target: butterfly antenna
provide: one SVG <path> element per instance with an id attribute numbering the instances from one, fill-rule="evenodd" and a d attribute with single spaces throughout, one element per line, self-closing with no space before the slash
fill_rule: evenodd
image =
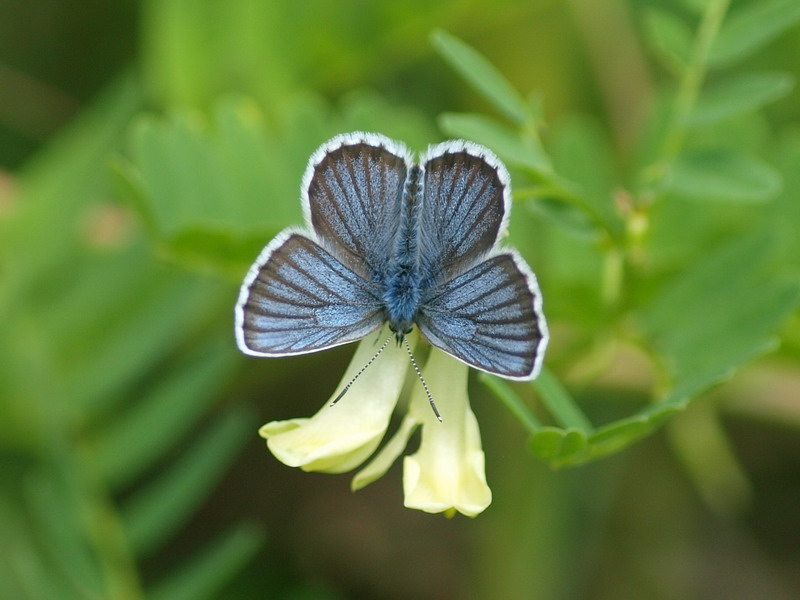
<path id="1" fill-rule="evenodd" d="M 437 408 L 431 393 L 423 376 L 416 360 L 413 354 L 408 341 L 407 338 L 402 338 L 405 343 L 405 347 L 417 376 L 421 383 L 427 396 L 431 407 L 435 415 L 439 422 L 442 422 L 443 420 Z"/>
<path id="2" fill-rule="evenodd" d="M 330 406 L 335 405 L 346 393 L 352 385 L 377 358 L 384 350 L 393 336 L 389 336 L 377 351 L 361 369 L 356 374 L 342 390 L 331 403 Z"/>

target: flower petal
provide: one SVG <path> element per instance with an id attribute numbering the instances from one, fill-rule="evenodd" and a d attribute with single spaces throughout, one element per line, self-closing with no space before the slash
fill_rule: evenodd
<path id="1" fill-rule="evenodd" d="M 405 506 L 433 513 L 457 511 L 472 517 L 481 513 L 491 502 L 491 491 L 486 482 L 484 459 L 477 420 L 470 408 L 467 393 L 468 366 L 434 348 L 425 369 L 425 376 L 443 419 L 441 423 L 437 421 L 422 390 L 415 391 L 411 401 L 410 414 L 423 422 L 422 439 L 419 450 L 413 455 L 405 458 L 403 482 L 405 497 Z"/>
<path id="2" fill-rule="evenodd" d="M 363 372 L 347 393 L 336 405 L 330 407 L 330 402 L 337 396 L 339 391 L 367 364 L 377 350 L 376 339 L 380 342 L 389 334 L 385 327 L 380 338 L 370 335 L 361 342 L 334 395 L 313 417 L 272 422 L 263 426 L 258 433 L 267 440 L 268 449 L 281 461 L 288 465 L 308 471 L 339 473 L 355 468 L 370 456 L 383 437 L 402 387 L 409 364 L 404 351 L 394 345 L 388 346 L 377 360 Z"/>
<path id="3" fill-rule="evenodd" d="M 361 470 L 355 475 L 351 483 L 351 489 L 355 491 L 362 488 L 383 476 L 406 447 L 409 439 L 420 423 L 407 415 L 403 420 L 399 429 L 372 460 Z"/>

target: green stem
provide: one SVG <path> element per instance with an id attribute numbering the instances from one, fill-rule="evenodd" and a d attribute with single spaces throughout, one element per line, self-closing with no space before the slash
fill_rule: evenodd
<path id="1" fill-rule="evenodd" d="M 731 0 L 712 0 L 708 5 L 701 21 L 688 65 L 680 82 L 668 129 L 657 159 L 644 170 L 645 179 L 644 194 L 639 198 L 648 204 L 654 200 L 660 187 L 681 150 L 685 140 L 687 118 L 694 107 L 706 74 L 709 54 L 729 6 Z"/>
<path id="2" fill-rule="evenodd" d="M 479 374 L 479 380 L 491 390 L 497 398 L 501 400 L 509 410 L 514 417 L 525 427 L 529 434 L 533 435 L 544 426 L 539 420 L 512 389 L 508 383 L 486 373 Z"/>

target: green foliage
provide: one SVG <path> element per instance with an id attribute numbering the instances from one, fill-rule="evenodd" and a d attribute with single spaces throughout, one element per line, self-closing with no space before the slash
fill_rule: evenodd
<path id="1" fill-rule="evenodd" d="M 730 126 L 730 121 L 788 93 L 792 86 L 791 76 L 779 73 L 740 75 L 709 88 L 701 87 L 705 68 L 745 57 L 783 29 L 783 1 L 751 9 L 722 20 L 721 2 L 709 3 L 700 34 L 719 27 L 719 38 L 693 41 L 677 16 L 652 9 L 645 15 L 648 38 L 657 53 L 680 78 L 672 120 L 660 133 L 655 158 L 634 180 L 650 179 L 649 185 L 627 199 L 631 206 L 614 206 L 612 173 L 605 158 L 613 151 L 586 123 L 577 123 L 554 138 L 555 173 L 542 149 L 532 106 L 520 108 L 521 98 L 476 50 L 440 31 L 433 39 L 440 52 L 498 111 L 512 121 L 512 128 L 480 115 L 444 115 L 440 124 L 447 132 L 472 138 L 496 149 L 500 156 L 527 175 L 531 188 L 524 188 L 524 201 L 536 203 L 567 231 L 579 232 L 609 264 L 624 263 L 604 273 L 613 317 L 651 358 L 659 385 L 650 392 L 655 403 L 630 416 L 595 429 L 564 387 L 547 369 L 532 385 L 556 425 L 542 425 L 519 400 L 509 385 L 484 376 L 483 380 L 529 430 L 532 452 L 555 467 L 580 464 L 618 451 L 652 432 L 712 385 L 728 379 L 743 365 L 776 347 L 775 332 L 800 303 L 800 281 L 796 272 L 786 271 L 786 257 L 776 255 L 775 216 L 750 215 L 723 240 L 716 240 L 705 256 L 691 255 L 692 263 L 666 278 L 648 266 L 645 257 L 658 238 L 648 238 L 646 227 L 681 230 L 681 222 L 706 215 L 687 201 L 720 204 L 719 211 L 732 204 L 760 204 L 774 201 L 784 185 L 777 168 L 749 153 L 759 149 L 702 142 L 703 128 Z M 619 301 L 632 289 L 652 286 L 650 295 L 629 306 Z M 659 203 L 683 203 L 679 216 L 657 211 Z M 700 146 L 695 147 L 691 131 L 699 131 Z M 701 232 L 693 243 L 708 243 Z M 608 336 L 607 323 L 596 334 Z M 758 30 L 749 26 L 753 19 L 761 24 Z M 796 236 L 800 225 L 795 220 L 792 234 Z M 692 48 L 709 46 L 709 54 Z M 570 303 L 569 296 L 555 300 Z M 637 317 L 631 324 L 628 311 Z M 745 225 L 752 233 L 740 232 Z"/>
<path id="2" fill-rule="evenodd" d="M 558 485 L 515 486 L 519 475 L 586 465 L 612 455 L 634 461 L 631 445 L 667 427 L 670 441 L 707 505 L 719 513 L 729 510 L 726 485 L 746 497 L 749 485 L 706 393 L 755 365 L 795 365 L 800 352 L 797 316 L 800 303 L 800 134 L 794 109 L 796 73 L 783 72 L 769 45 L 796 42 L 800 4 L 792 0 L 730 2 L 718 0 L 631 3 L 635 32 L 647 49 L 635 48 L 647 71 L 636 103 L 624 104 L 637 128 L 631 140 L 620 134 L 610 116 L 619 85 L 590 60 L 572 72 L 504 32 L 526 8 L 510 0 L 477 12 L 475 3 L 417 3 L 399 8 L 379 3 L 142 0 L 138 74 L 122 76 L 14 174 L 10 195 L 0 172 L 0 548 L 0 598 L 211 599 L 248 587 L 246 579 L 233 584 L 263 545 L 262 527 L 247 520 L 196 529 L 197 519 L 258 427 L 251 400 L 269 408 L 301 401 L 285 391 L 304 377 L 240 359 L 231 332 L 236 287 L 258 251 L 282 228 L 302 223 L 298 186 L 309 155 L 323 141 L 346 130 L 380 131 L 419 150 L 443 136 L 466 138 L 490 147 L 511 168 L 515 206 L 508 238 L 535 267 L 552 335 L 545 368 L 537 381 L 512 384 L 482 373 L 479 380 L 524 432 L 530 461 L 513 460 L 505 477 L 492 477 L 492 488 L 519 494 L 503 530 L 490 528 L 486 540 L 503 540 L 530 524 L 534 530 L 498 568 L 531 572 L 523 554 L 587 553 L 574 546 Z M 326 573 L 316 581 L 289 582 L 284 564 L 254 567 L 287 598 L 334 598 Z M 530 72 L 561 92 L 551 97 L 519 91 Z M 394 536 L 369 522 L 370 543 Z M 300 509 L 311 513 L 327 502 L 305 498 Z M 193 547 L 176 560 L 169 549 L 176 543 Z M 629 370 L 625 384 L 604 375 Z M 538 500 L 551 512 L 523 511 Z M 464 83 L 478 96 L 475 104 L 466 99 Z M 576 472 L 598 475 L 603 463 Z M 543 522 L 557 534 L 539 538 Z M 460 27 L 481 14 L 480 27 Z M 552 61 L 544 77 L 533 68 Z M 272 480 L 253 486 L 273 492 Z M 476 41 L 473 46 L 442 27 Z M 362 580 L 353 589 L 373 589 Z"/>
<path id="3" fill-rule="evenodd" d="M 50 148 L 48 154 L 21 176 L 26 184 L 16 212 L 2 224 L 4 286 L 2 328 L 4 463 L 15 466 L 4 474 L 4 492 L 0 500 L 5 598 L 143 598 L 146 593 L 136 572 L 136 561 L 163 546 L 209 493 L 252 430 L 240 407 L 213 407 L 236 363 L 227 327 L 207 326 L 228 303 L 226 291 L 215 284 L 156 262 L 126 214 L 102 200 L 113 186 L 105 170 L 96 168 L 120 147 L 123 132 L 142 105 L 137 88 L 124 79 Z M 258 530 L 238 527 L 209 545 L 185 566 L 186 576 L 169 582 L 172 597 L 211 597 L 230 575 L 250 559 L 260 544 Z M 180 447 L 190 431 L 194 442 L 174 462 L 164 456 Z M 199 419 L 212 410 L 215 425 L 196 432 Z M 142 487 L 141 479 L 171 463 L 161 477 Z M 196 592 L 199 568 L 207 585 L 203 595 Z M 124 503 L 118 493 L 132 487 L 138 491 Z M 103 224 L 102 215 L 122 222 L 121 228 Z M 220 558 L 215 570 L 204 567 L 211 555 Z M 107 240 L 102 227 L 111 227 Z"/>

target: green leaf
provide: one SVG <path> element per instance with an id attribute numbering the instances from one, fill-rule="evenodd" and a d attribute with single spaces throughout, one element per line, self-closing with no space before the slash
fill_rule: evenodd
<path id="1" fill-rule="evenodd" d="M 718 148 L 718 149 L 689 151 L 681 155 L 675 164 L 669 184 L 671 193 L 685 199 L 706 202 L 756 203 L 770 201 L 781 191 L 782 181 L 779 173 L 769 165 L 759 159 L 735 150 Z"/>
<path id="2" fill-rule="evenodd" d="M 19 194 L 15 199 L 16 209 L 6 218 L 0 218 L 0 271 L 3 281 L 0 297 L 0 327 L 5 315 L 18 315 L 17 306 L 26 312 L 29 301 L 42 281 L 50 281 L 64 266 L 66 252 L 72 252 L 77 243 L 76 232 L 88 205 L 106 193 L 104 164 L 108 154 L 118 147 L 131 118 L 141 107 L 143 99 L 132 77 L 124 77 L 113 83 L 90 107 L 66 126 L 17 174 Z"/>
<path id="3" fill-rule="evenodd" d="M 85 600 L 86 595 L 74 586 L 72 580 L 64 579 L 35 544 L 37 532 L 29 527 L 25 515 L 14 506 L 4 496 L 0 496 L 0 538 L 3 552 L 0 556 L 0 592 L 3 598 L 32 598 L 38 600 Z"/>
<path id="4" fill-rule="evenodd" d="M 688 116 L 687 124 L 691 126 L 706 125 L 712 124 L 748 111 L 752 111 L 789 93 L 795 84 L 791 75 L 782 73 L 741 74 L 717 84 L 713 87 L 703 92 L 693 110 Z"/>
<path id="5" fill-rule="evenodd" d="M 577 465 L 611 455 L 650 435 L 664 423 L 669 417 L 685 408 L 686 403 L 660 403 L 634 416 L 617 421 L 599 428 L 589 438 L 585 451 L 568 456 L 557 462 L 557 466 Z"/>
<path id="6" fill-rule="evenodd" d="M 568 429 L 575 429 L 588 434 L 593 431 L 593 426 L 579 408 L 566 389 L 554 375 L 544 367 L 537 378 L 532 383 L 543 403 L 559 424 Z"/>
<path id="7" fill-rule="evenodd" d="M 713 0 L 681 0 L 681 4 L 686 8 L 694 13 L 698 15 L 702 15 L 706 10 L 708 6 Z"/>
<path id="8" fill-rule="evenodd" d="M 554 468 L 576 466 L 617 453 L 654 432 L 674 414 L 685 409 L 688 403 L 685 397 L 676 396 L 645 408 L 635 415 L 607 424 L 588 434 L 582 430 L 568 428 L 544 427 L 534 433 L 529 442 L 531 449 L 537 457 L 547 462 Z"/>
<path id="9" fill-rule="evenodd" d="M 769 205 L 770 211 L 769 216 L 776 229 L 785 229 L 787 233 L 786 237 L 787 247 L 786 258 L 796 264 L 800 264 L 800 202 L 797 201 L 800 196 L 800 171 L 797 167 L 800 163 L 800 130 L 796 126 L 785 131 L 777 144 L 773 144 L 770 151 L 776 164 L 784 178 L 784 189 L 775 201 Z"/>
<path id="10" fill-rule="evenodd" d="M 595 221 L 589 216 L 582 206 L 575 203 L 567 202 L 559 193 L 549 197 L 547 187 L 540 191 L 534 189 L 539 195 L 533 197 L 526 205 L 530 211 L 544 217 L 580 239 L 591 241 L 598 239 L 600 232 Z"/>
<path id="11" fill-rule="evenodd" d="M 563 461 L 584 451 L 587 444 L 587 435 L 585 431 L 574 429 L 561 429 L 553 427 L 545 427 L 538 431 L 530 438 L 529 445 L 534 454 L 539 458 L 550 463 L 555 466 Z"/>
<path id="12" fill-rule="evenodd" d="M 209 598 L 216 598 L 226 582 L 251 560 L 262 544 L 263 537 L 259 529 L 251 525 L 239 525 L 212 542 L 191 558 L 188 564 L 184 565 L 155 586 L 153 590 L 147 593 L 148 600 L 203 600 Z"/>
<path id="13" fill-rule="evenodd" d="M 198 348 L 181 357 L 163 377 L 154 382 L 130 408 L 117 415 L 114 421 L 102 428 L 91 443 L 93 450 L 91 455 L 97 469 L 112 488 L 128 485 L 143 474 L 156 460 L 177 444 L 189 429 L 193 427 L 217 396 L 220 387 L 231 372 L 237 358 L 227 339 L 215 336 Z"/>
<path id="14" fill-rule="evenodd" d="M 519 125 L 527 124 L 531 119 L 532 115 L 531 107 L 497 69 L 481 54 L 476 50 L 456 37 L 442 30 L 435 30 L 431 37 L 433 45 L 439 53 L 474 89 L 485 97 L 500 113 L 513 122 Z"/>
<path id="15" fill-rule="evenodd" d="M 653 52 L 662 62 L 666 67 L 675 73 L 681 73 L 689 63 L 693 40 L 692 32 L 683 21 L 676 16 L 660 9 L 650 8 L 645 12 L 643 24 L 645 39 Z"/>
<path id="16" fill-rule="evenodd" d="M 71 325 L 77 332 L 63 338 L 66 345 L 62 392 L 74 411 L 82 410 L 84 419 L 108 409 L 112 403 L 120 401 L 121 397 L 117 392 L 143 374 L 146 369 L 160 361 L 182 341 L 182 336 L 190 333 L 192 328 L 213 310 L 218 310 L 220 295 L 228 292 L 213 281 L 190 278 L 186 274 L 146 261 L 143 267 L 149 265 L 149 273 L 131 272 L 129 280 L 116 287 L 112 296 L 117 301 L 113 303 L 100 303 L 95 311 L 84 309 L 71 319 Z M 108 280 L 97 280 L 97 285 L 108 289 Z"/>
<path id="17" fill-rule="evenodd" d="M 587 119 L 573 118 L 564 120 L 551 131 L 551 143 L 553 162 L 560 177 L 570 182 L 570 188 L 585 204 L 585 210 L 607 231 L 613 235 L 622 235 L 622 225 L 614 201 L 614 192 L 617 180 L 612 159 L 615 152 L 610 141 L 597 123 Z"/>
<path id="18" fill-rule="evenodd" d="M 745 58 L 754 53 L 788 29 L 800 22 L 800 4 L 795 0 L 763 0 L 756 2 L 751 2 L 741 9 L 731 14 L 723 23 L 710 51 L 709 61 L 712 66 L 725 66 Z"/>
<path id="19" fill-rule="evenodd" d="M 122 507 L 122 516 L 127 529 L 131 545 L 139 556 L 147 555 L 154 550 L 188 519 L 194 509 L 199 505 L 239 450 L 250 428 L 250 417 L 239 410 L 230 410 L 218 417 L 204 434 L 199 435 L 188 451 L 145 488 L 129 499 Z"/>
<path id="20" fill-rule="evenodd" d="M 253 231 L 240 234 L 226 228 L 194 226 L 185 228 L 171 238 L 158 245 L 160 252 L 185 268 L 227 276 L 232 281 L 240 282 L 242 275 L 267 243 L 277 234 L 278 230 L 270 229 L 262 231 Z"/>
<path id="21" fill-rule="evenodd" d="M 293 82 L 306 37 L 295 34 L 290 17 L 281 5 L 259 2 L 243 2 L 231 3 L 205 2 L 199 4 L 193 0 L 170 0 L 162 2 L 147 2 L 142 5 L 140 35 L 141 70 L 150 94 L 163 106 L 207 106 L 218 95 L 233 88 L 254 91 L 264 87 L 263 95 L 277 101 L 284 99 L 288 90 L 299 86 Z"/>
<path id="22" fill-rule="evenodd" d="M 102 572 L 94 557 L 90 554 L 85 532 L 80 521 L 80 508 L 75 501 L 74 497 L 65 487 L 62 473 L 57 473 L 55 469 L 41 469 L 33 474 L 25 483 L 26 503 L 35 526 L 37 536 L 43 546 L 42 557 L 47 557 L 54 563 L 50 569 L 53 575 L 63 580 L 62 587 L 80 589 L 95 594 L 102 595 L 104 589 Z"/>
<path id="23" fill-rule="evenodd" d="M 641 323 L 646 336 L 661 356 L 672 382 L 671 398 L 692 398 L 711 385 L 731 376 L 743 364 L 774 347 L 773 337 L 777 328 L 797 307 L 800 300 L 800 282 L 797 277 L 772 274 L 770 268 L 778 243 L 774 230 L 769 229 L 738 237 L 715 250 L 667 283 L 641 313 Z"/>
<path id="24" fill-rule="evenodd" d="M 710 508 L 722 515 L 732 516 L 742 511 L 752 498 L 752 490 L 743 468 L 739 463 L 720 418 L 718 405 L 710 402 L 704 402 L 697 405 L 690 411 L 672 420 L 667 430 L 672 448 L 680 459 L 683 468 L 692 479 L 695 487 Z"/>
<path id="25" fill-rule="evenodd" d="M 300 221 L 299 184 L 303 168 L 291 143 L 284 143 L 269 135 L 263 127 L 260 114 L 252 102 L 238 99 L 221 103 L 214 112 L 214 120 L 210 125 L 197 113 L 181 112 L 168 119 L 142 118 L 133 130 L 132 161 L 139 174 L 129 178 L 141 189 L 140 195 L 146 199 L 146 205 L 140 208 L 146 221 L 155 224 L 157 236 L 168 240 L 187 229 L 200 228 L 236 233 L 274 231 Z"/>
<path id="26" fill-rule="evenodd" d="M 530 137 L 523 137 L 518 133 L 509 129 L 492 119 L 478 114 L 444 113 L 439 118 L 439 123 L 443 131 L 451 135 L 475 141 L 492 149 L 502 160 L 511 165 L 532 170 L 537 173 L 551 173 L 552 167 L 549 160 L 537 139 Z"/>

